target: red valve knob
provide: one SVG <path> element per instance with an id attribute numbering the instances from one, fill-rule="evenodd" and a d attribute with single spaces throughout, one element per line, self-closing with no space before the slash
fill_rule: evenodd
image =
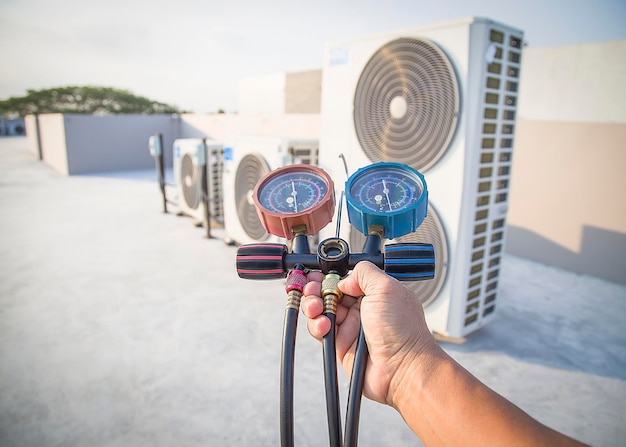
<path id="1" fill-rule="evenodd" d="M 236 262 L 236 266 L 237 272 L 240 278 L 257 280 L 270 279 L 280 279 L 286 277 L 287 271 L 284 267 L 283 258 L 287 251 L 287 246 L 282 244 L 248 244 L 238 247 Z"/>

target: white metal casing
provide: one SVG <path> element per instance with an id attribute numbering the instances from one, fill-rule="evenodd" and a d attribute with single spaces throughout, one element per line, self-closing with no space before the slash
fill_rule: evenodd
<path id="1" fill-rule="evenodd" d="M 269 234 L 264 230 L 254 208 L 254 204 L 252 200 L 252 192 L 256 183 L 265 174 L 285 165 L 298 163 L 317 164 L 319 141 L 315 139 L 294 139 L 264 136 L 242 136 L 229 137 L 224 144 L 224 171 L 223 176 L 224 198 L 224 220 L 225 240 L 230 243 L 241 244 L 260 242 L 276 242 L 285 243 L 285 240 Z"/>
<path id="2" fill-rule="evenodd" d="M 202 170 L 209 174 L 207 167 L 207 154 L 222 153 L 222 144 L 213 140 L 193 138 L 176 139 L 173 144 L 173 168 L 180 213 L 193 218 L 195 224 L 203 224 L 205 219 L 205 206 L 203 198 L 201 179 Z M 209 191 L 209 200 L 211 195 L 219 193 L 219 191 Z M 206 178 L 209 183 L 210 178 Z"/>
<path id="3" fill-rule="evenodd" d="M 355 131 L 354 114 L 355 90 L 362 72 L 375 52 L 386 43 L 399 38 L 417 38 L 432 42 L 444 52 L 455 71 L 460 95 L 460 111 L 455 133 L 445 153 L 434 165 L 422 171 L 428 184 L 430 209 L 435 210 L 443 227 L 447 246 L 447 274 L 436 296 L 425 307 L 427 321 L 432 331 L 450 337 L 462 337 L 484 325 L 495 316 L 498 266 L 503 249 L 508 190 L 522 38 L 521 31 L 487 19 L 472 18 L 328 44 L 326 44 L 322 83 L 322 114 L 320 144 L 320 167 L 328 171 L 335 181 L 337 194 L 346 178 L 343 165 L 337 154 L 343 153 L 351 173 L 362 167 L 372 163 L 361 147 Z M 344 218 L 341 233 L 342 238 L 350 240 L 350 227 Z M 321 239 L 332 236 L 334 225 L 329 225 L 320 235 Z M 499 88 L 487 87 L 487 78 L 498 78 Z M 492 42 L 494 30 L 504 36 L 503 42 Z M 494 62 L 503 66 L 500 74 L 490 73 Z M 510 52 L 517 53 L 517 63 L 509 60 Z M 516 77 L 508 77 L 511 66 Z M 495 98 L 499 97 L 496 104 L 487 103 Z M 488 120 L 486 109 L 491 110 Z"/>

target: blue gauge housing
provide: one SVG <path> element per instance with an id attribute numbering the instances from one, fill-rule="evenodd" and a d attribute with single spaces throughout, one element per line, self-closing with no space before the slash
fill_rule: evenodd
<path id="1" fill-rule="evenodd" d="M 428 200 L 428 194 L 426 182 L 422 174 L 410 166 L 398 163 L 386 162 L 379 162 L 360 169 L 351 176 L 346 183 L 346 196 L 348 217 L 351 224 L 364 235 L 368 235 L 371 225 L 377 225 L 384 228 L 384 238 L 393 239 L 414 232 L 420 226 L 427 214 Z"/>

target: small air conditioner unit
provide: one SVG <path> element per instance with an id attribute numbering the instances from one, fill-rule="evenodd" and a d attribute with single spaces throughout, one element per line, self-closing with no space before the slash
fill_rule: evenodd
<path id="1" fill-rule="evenodd" d="M 209 208 L 211 220 L 223 220 L 222 207 L 221 170 L 223 151 L 222 144 L 211 140 L 191 138 L 175 140 L 173 146 L 173 168 L 180 212 L 185 215 L 191 217 L 196 225 L 205 225 L 205 209 L 202 182 L 203 173 L 207 174 Z"/>
<path id="2" fill-rule="evenodd" d="M 267 233 L 259 220 L 252 198 L 252 192 L 258 181 L 266 174 L 277 168 L 290 164 L 304 163 L 317 165 L 319 141 L 315 140 L 279 138 L 259 136 L 233 136 L 224 144 L 224 170 L 223 177 L 224 199 L 224 227 L 225 239 L 226 243 L 243 244 L 258 242 L 279 241 L 279 238 Z"/>
<path id="3" fill-rule="evenodd" d="M 325 49 L 322 86 L 322 114 L 320 142 L 320 166 L 328 171 L 338 185 L 345 176 L 343 164 L 336 154 L 343 153 L 351 171 L 374 162 L 390 161 L 408 164 L 425 175 L 429 191 L 428 216 L 417 232 L 401 237 L 399 241 L 432 243 L 436 249 L 436 279 L 409 284 L 422 301 L 430 330 L 444 336 L 461 338 L 490 321 L 495 316 L 499 269 L 504 244 L 523 37 L 522 31 L 488 19 L 471 18 L 457 21 L 328 44 Z M 346 223 L 342 225 L 342 235 L 354 251 L 360 251 L 364 238 Z M 331 235 L 325 228 L 322 238 Z"/>

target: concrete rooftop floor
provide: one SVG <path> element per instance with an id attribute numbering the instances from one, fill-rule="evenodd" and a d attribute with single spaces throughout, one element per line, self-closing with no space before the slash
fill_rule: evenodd
<path id="1" fill-rule="evenodd" d="M 278 446 L 278 378 L 284 299 L 281 282 L 240 281 L 233 268 L 236 249 L 221 242 L 219 229 L 210 240 L 186 218 L 162 213 L 159 190 L 152 172 L 63 177 L 28 153 L 25 138 L 1 138 L 0 143 L 0 446 Z M 470 336 L 464 345 L 443 345 L 448 352 L 481 380 L 544 423 L 596 446 L 626 446 L 626 286 L 582 276 L 506 255 L 503 262 L 498 320 Z M 308 336 L 303 316 L 300 320 L 297 351 L 295 403 L 296 443 L 300 446 L 328 446 L 320 345 Z M 393 409 L 364 400 L 359 438 L 361 446 L 421 446 Z M 342 414 L 345 410 L 347 381 L 342 377 Z"/>

